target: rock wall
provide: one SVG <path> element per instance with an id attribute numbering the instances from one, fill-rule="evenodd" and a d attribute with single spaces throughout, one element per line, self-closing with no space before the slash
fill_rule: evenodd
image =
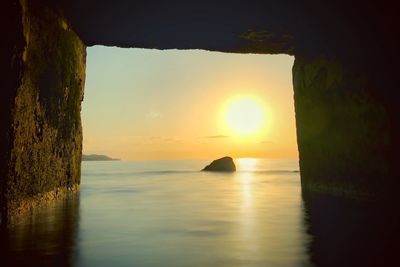
<path id="1" fill-rule="evenodd" d="M 397 137 L 398 125 L 394 122 L 399 119 L 398 113 L 394 110 L 395 102 L 398 97 L 395 83 L 386 81 L 392 72 L 390 64 L 379 64 L 375 58 L 370 56 L 368 64 L 361 63 L 355 64 L 343 61 L 338 57 L 319 56 L 314 58 L 297 56 L 293 69 L 293 77 L 297 134 L 300 159 L 300 165 L 303 190 L 321 192 L 356 198 L 384 198 L 392 196 L 391 192 L 396 189 L 396 155 L 399 141 Z M 380 66 L 379 70 L 376 65 Z"/>
<path id="2" fill-rule="evenodd" d="M 9 10 L 15 13 L 9 17 L 14 17 L 17 27 L 17 31 L 10 32 L 10 36 L 14 38 L 14 42 L 7 55 L 11 62 L 11 71 L 12 83 L 5 84 L 5 97 L 1 100 L 7 112 L 2 116 L 2 135 L 1 181 L 2 198 L 1 203 L 3 221 L 10 211 L 14 213 L 19 211 L 20 204 L 28 199 L 41 197 L 53 191 L 55 196 L 59 190 L 74 189 L 80 182 L 80 172 L 82 141 L 82 132 L 80 114 L 85 78 L 86 47 L 72 30 L 60 11 L 49 7 L 44 1 L 28 1 L 23 0 L 12 2 Z"/>

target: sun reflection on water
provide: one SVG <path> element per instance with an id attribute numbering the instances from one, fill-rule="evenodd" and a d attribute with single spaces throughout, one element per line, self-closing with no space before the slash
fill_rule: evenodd
<path id="1" fill-rule="evenodd" d="M 238 177 L 240 185 L 241 195 L 242 201 L 241 201 L 243 209 L 247 209 L 251 208 L 252 204 L 253 196 L 252 197 L 253 190 L 252 186 L 253 182 L 253 173 L 252 173 L 255 169 L 257 165 L 257 159 L 253 158 L 241 158 L 236 160 L 237 166 L 237 168 L 239 172 Z"/>
<path id="2" fill-rule="evenodd" d="M 241 158 L 234 160 L 236 161 L 237 169 L 240 171 L 255 171 L 258 164 L 258 159 L 256 158 Z"/>
<path id="3" fill-rule="evenodd" d="M 257 169 L 258 159 L 254 158 L 241 158 L 236 160 L 237 166 L 238 171 L 237 176 L 239 187 L 239 196 L 241 204 L 240 215 L 239 221 L 241 222 L 241 234 L 243 239 L 247 245 L 242 256 L 246 258 L 249 255 L 257 255 L 260 248 L 257 238 L 256 225 L 256 217 L 256 202 L 257 198 L 255 195 L 255 191 L 253 186 L 255 182 L 254 171 Z"/>

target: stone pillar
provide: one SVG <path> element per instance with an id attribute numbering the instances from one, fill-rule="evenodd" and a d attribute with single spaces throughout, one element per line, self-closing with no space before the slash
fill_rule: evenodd
<path id="1" fill-rule="evenodd" d="M 82 140 L 82 132 L 80 114 L 85 78 L 86 47 L 57 8 L 48 6 L 47 1 L 36 1 L 22 0 L 20 1 L 6 1 L 4 12 L 9 21 L 5 31 L 7 43 L 2 45 L 2 52 L 1 66 L 6 75 L 2 78 L 1 113 L 1 156 L 0 161 L 1 209 L 3 223 L 9 212 L 18 213 L 43 198 L 53 198 L 65 190 L 76 189 L 80 182 L 80 175 Z"/>
<path id="2" fill-rule="evenodd" d="M 306 57 L 296 56 L 293 73 L 297 134 L 299 150 L 301 175 L 303 190 L 316 192 L 320 192 L 359 198 L 384 198 L 389 197 L 397 182 L 395 175 L 395 162 L 398 145 L 398 112 L 394 111 L 397 92 L 395 82 L 390 71 L 391 66 L 385 63 L 385 57 L 379 65 L 379 59 L 369 56 L 367 62 L 358 62 L 354 60 L 341 60 L 337 57 L 318 56 L 312 57 Z"/>

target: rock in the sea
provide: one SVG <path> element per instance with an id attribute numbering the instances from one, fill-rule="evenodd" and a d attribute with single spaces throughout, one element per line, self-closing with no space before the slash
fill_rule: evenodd
<path id="1" fill-rule="evenodd" d="M 236 167 L 231 157 L 225 157 L 215 160 L 210 164 L 205 167 L 202 171 L 206 171 L 223 172 L 234 172 L 236 171 Z"/>

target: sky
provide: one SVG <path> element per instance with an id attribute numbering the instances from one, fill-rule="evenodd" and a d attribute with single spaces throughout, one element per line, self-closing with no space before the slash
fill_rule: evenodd
<path id="1" fill-rule="evenodd" d="M 224 53 L 199 50 L 171 50 L 135 49 L 95 46 L 87 49 L 87 60 L 85 94 L 82 107 L 83 141 L 83 154 L 102 154 L 126 160 L 189 159 L 214 159 L 223 156 L 265 158 L 298 158 L 291 69 L 295 58 L 287 55 L 265 55 Z"/>

